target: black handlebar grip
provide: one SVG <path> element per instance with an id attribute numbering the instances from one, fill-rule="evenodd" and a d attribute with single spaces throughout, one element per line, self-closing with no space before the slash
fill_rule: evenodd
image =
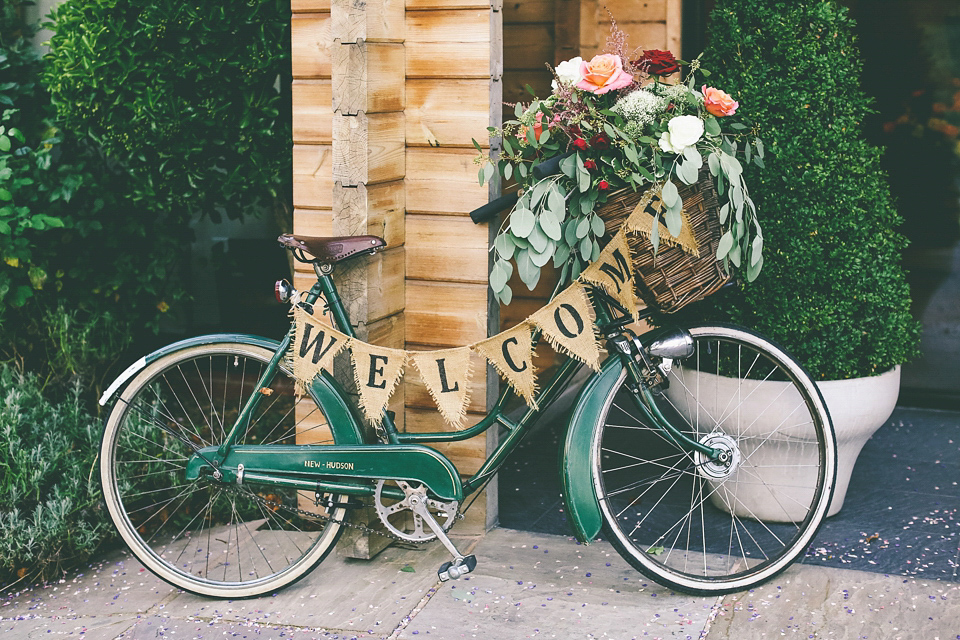
<path id="1" fill-rule="evenodd" d="M 574 150 L 558 156 L 556 156 L 544 162 L 539 164 L 533 168 L 533 175 L 537 180 L 541 180 L 546 177 L 560 173 L 560 162 L 576 152 Z"/>
<path id="2" fill-rule="evenodd" d="M 470 212 L 470 216 L 474 223 L 478 224 L 486 221 L 494 217 L 502 210 L 512 207 L 518 200 L 518 193 L 514 192 L 500 197 Z"/>

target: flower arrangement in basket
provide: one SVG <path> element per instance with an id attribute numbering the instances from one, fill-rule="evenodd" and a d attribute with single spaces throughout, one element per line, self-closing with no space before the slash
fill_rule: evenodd
<path id="1" fill-rule="evenodd" d="M 491 287 L 502 304 L 509 304 L 513 295 L 508 283 L 515 263 L 521 279 L 531 290 L 539 282 L 541 268 L 552 261 L 564 282 L 575 279 L 587 264 L 598 257 L 606 234 L 617 227 L 616 217 L 640 201 L 643 194 L 654 188 L 658 200 L 652 210 L 654 218 L 644 251 L 657 269 L 672 238 L 663 237 L 662 226 L 675 238 L 681 234 L 690 193 L 699 194 L 704 186 L 715 193 L 709 224 L 715 237 L 708 257 L 706 267 L 719 274 L 720 285 L 728 279 L 732 266 L 753 281 L 762 267 L 762 235 L 742 172 L 741 159 L 763 166 L 764 146 L 748 126 L 736 120 L 739 103 L 720 89 L 697 83 L 696 76 L 710 77 L 708 71 L 699 67 L 699 59 L 684 64 L 667 51 L 648 50 L 635 57 L 626 55 L 625 36 L 615 27 L 606 52 L 586 61 L 578 57 L 557 66 L 550 96 L 515 106 L 515 119 L 504 122 L 501 129 L 490 128 L 491 137 L 502 139 L 499 159 L 481 159 L 480 184 L 498 175 L 518 183 L 521 195 L 494 243 L 496 255 L 490 276 Z M 533 168 L 560 156 L 559 173 L 537 179 Z M 683 64 L 689 68 L 684 81 L 670 82 Z M 675 289 L 676 283 L 664 282 L 665 289 Z M 647 299 L 663 307 L 677 306 Z M 692 300 L 685 294 L 683 304 Z"/>

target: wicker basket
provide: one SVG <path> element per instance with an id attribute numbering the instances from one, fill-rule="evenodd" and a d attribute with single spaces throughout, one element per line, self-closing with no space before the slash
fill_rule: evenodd
<path id="1" fill-rule="evenodd" d="M 708 171 L 702 169 L 698 182 L 692 185 L 677 183 L 687 220 L 691 225 L 698 247 L 699 257 L 688 253 L 679 247 L 661 242 L 655 257 L 650 239 L 640 234 L 629 234 L 629 243 L 633 254 L 636 294 L 648 305 L 666 313 L 671 313 L 692 302 L 698 301 L 715 292 L 731 280 L 715 257 L 721 233 L 717 212 L 719 207 L 715 187 Z M 625 189 L 611 194 L 606 203 L 596 210 L 605 223 L 607 238 L 613 237 L 641 200 L 644 192 Z"/>

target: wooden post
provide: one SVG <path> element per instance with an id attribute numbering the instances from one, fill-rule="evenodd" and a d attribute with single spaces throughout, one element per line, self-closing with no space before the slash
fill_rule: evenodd
<path id="1" fill-rule="evenodd" d="M 389 242 L 384 253 L 338 266 L 334 276 L 359 339 L 395 348 L 404 348 L 403 316 L 404 302 L 404 217 L 405 135 L 404 8 L 402 0 L 331 0 L 330 28 L 332 135 L 332 233 L 337 236 L 372 234 L 383 236 Z M 348 528 L 338 546 L 338 552 L 349 557 L 371 558 L 391 540 Z M 345 357 L 335 365 L 337 377 L 346 388 L 353 388 L 352 366 Z M 372 508 L 353 512 L 350 517 L 359 524 L 374 526 L 379 522 Z M 395 394 L 392 404 L 402 423 L 403 388 Z"/>

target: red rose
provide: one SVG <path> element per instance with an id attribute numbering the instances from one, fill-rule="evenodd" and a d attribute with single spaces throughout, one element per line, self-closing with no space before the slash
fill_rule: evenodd
<path id="1" fill-rule="evenodd" d="M 587 169 L 596 169 L 597 165 L 596 164 L 593 160 L 589 159 L 588 159 L 584 161 L 584 167 Z"/>
<path id="2" fill-rule="evenodd" d="M 609 149 L 610 145 L 609 139 L 606 135 L 602 134 L 595 134 L 590 140 L 590 146 L 596 149 L 601 151 Z"/>
<path id="3" fill-rule="evenodd" d="M 573 140 L 573 146 L 582 151 L 587 149 L 588 147 L 587 141 L 581 138 Z"/>
<path id="4" fill-rule="evenodd" d="M 663 76 L 671 74 L 675 72 L 679 69 L 679 64 L 674 55 L 670 51 L 656 50 L 647 50 L 643 52 L 642 57 L 633 63 L 644 68 L 649 73 L 654 75 Z"/>
<path id="5" fill-rule="evenodd" d="M 600 190 L 605 190 L 609 189 L 609 183 L 605 180 L 600 180 L 598 184 L 597 183 L 597 188 Z"/>

